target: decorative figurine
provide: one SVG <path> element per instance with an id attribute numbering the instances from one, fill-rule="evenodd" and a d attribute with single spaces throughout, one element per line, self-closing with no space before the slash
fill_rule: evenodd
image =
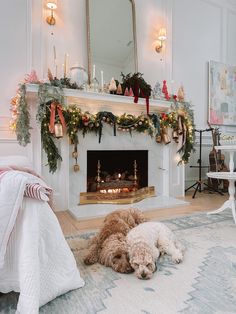
<path id="1" fill-rule="evenodd" d="M 127 86 L 124 93 L 125 96 L 129 96 L 130 94 L 129 95 L 129 90 Z"/>
<path id="2" fill-rule="evenodd" d="M 115 94 L 115 93 L 117 89 L 116 83 L 114 78 L 112 78 L 110 82 L 109 89 L 109 90 L 111 94 Z"/>
<path id="3" fill-rule="evenodd" d="M 119 82 L 119 85 L 118 85 L 116 93 L 119 95 L 122 95 L 123 93 L 121 84 Z"/>
<path id="4" fill-rule="evenodd" d="M 160 99 L 164 98 L 162 96 L 161 86 L 159 82 L 156 82 L 156 83 L 153 89 L 153 98 L 156 99 Z"/>
<path id="5" fill-rule="evenodd" d="M 178 90 L 177 94 L 177 98 L 179 102 L 184 101 L 185 97 L 185 94 L 183 85 L 182 84 Z"/>
<path id="6" fill-rule="evenodd" d="M 162 93 L 163 93 L 166 100 L 169 100 L 170 98 L 167 87 L 166 80 L 163 81 Z"/>

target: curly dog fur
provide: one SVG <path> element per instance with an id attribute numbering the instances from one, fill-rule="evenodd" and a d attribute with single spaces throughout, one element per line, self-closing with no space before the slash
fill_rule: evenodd
<path id="1" fill-rule="evenodd" d="M 133 271 L 133 270 L 129 262 L 128 251 L 127 245 L 126 238 L 127 233 L 133 228 L 139 224 L 146 221 L 146 219 L 140 210 L 132 208 L 128 209 L 119 210 L 115 211 L 106 216 L 102 227 L 98 234 L 90 240 L 88 252 L 84 259 L 84 264 L 90 265 L 98 262 L 105 266 L 110 267 L 114 270 L 121 273 L 128 273 Z"/>
<path id="2" fill-rule="evenodd" d="M 127 242 L 130 261 L 131 266 L 134 270 L 136 275 L 139 279 L 150 279 L 156 269 L 156 262 L 160 254 L 166 254 L 170 255 L 175 263 L 180 263 L 183 259 L 184 248 L 180 242 L 179 242 L 174 234 L 165 224 L 158 222 L 146 222 L 137 226 L 128 232 L 127 237 Z"/>

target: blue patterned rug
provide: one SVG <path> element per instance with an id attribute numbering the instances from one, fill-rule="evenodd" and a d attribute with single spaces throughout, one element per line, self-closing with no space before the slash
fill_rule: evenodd
<path id="1" fill-rule="evenodd" d="M 49 303 L 40 309 L 40 313 L 51 314 L 93 314 L 97 313 L 116 314 L 174 314 L 179 313 L 190 314 L 225 314 L 236 313 L 236 227 L 230 212 L 226 211 L 218 215 L 199 214 L 175 219 L 165 220 L 166 224 L 172 229 L 187 248 L 183 263 L 176 265 L 166 256 L 162 257 L 158 263 L 158 270 L 151 280 L 139 280 L 132 274 L 117 274 L 109 268 L 98 265 L 86 266 L 81 262 L 87 246 L 88 240 L 93 234 L 92 232 L 75 235 L 66 238 L 77 260 L 81 275 L 86 283 L 85 287 L 68 293 Z M 0 313 L 14 313 L 17 300 L 17 294 L 12 293 L 0 297 Z"/>

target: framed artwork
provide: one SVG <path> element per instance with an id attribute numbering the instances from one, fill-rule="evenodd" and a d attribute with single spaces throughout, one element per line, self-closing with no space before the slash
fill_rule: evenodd
<path id="1" fill-rule="evenodd" d="M 236 126 L 236 66 L 232 66 L 228 65 L 218 62 L 214 61 L 210 61 L 209 64 L 209 120 L 210 124 Z"/>

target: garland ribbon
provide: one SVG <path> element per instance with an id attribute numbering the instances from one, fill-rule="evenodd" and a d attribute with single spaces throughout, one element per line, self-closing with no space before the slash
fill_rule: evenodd
<path id="1" fill-rule="evenodd" d="M 146 99 L 146 112 L 148 116 L 149 114 L 149 96 L 146 96 L 140 88 L 140 90 L 141 96 Z M 139 87 L 136 83 L 134 91 L 134 103 L 138 103 L 139 93 Z"/>
<path id="2" fill-rule="evenodd" d="M 187 128 L 184 122 L 184 117 L 182 115 L 178 115 L 178 132 L 179 136 L 177 148 L 177 152 L 180 152 L 181 150 L 184 146 L 186 142 L 187 134 Z"/>
<path id="3" fill-rule="evenodd" d="M 55 133 L 55 122 L 56 110 L 57 112 L 57 113 L 61 122 L 62 126 L 64 130 L 66 129 L 66 125 L 64 117 L 62 111 L 62 106 L 61 104 L 56 102 L 52 102 L 50 107 L 51 111 L 50 118 L 50 122 L 49 129 L 50 133 Z"/>

